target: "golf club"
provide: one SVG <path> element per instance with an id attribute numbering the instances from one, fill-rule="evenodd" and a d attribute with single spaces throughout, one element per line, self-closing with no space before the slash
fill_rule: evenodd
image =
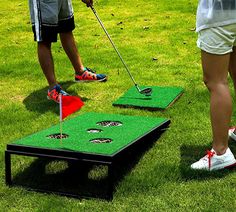
<path id="1" fill-rule="evenodd" d="M 98 21 L 106 34 L 112 45 L 119 57 L 124 66 L 133 82 L 139 93 L 144 95 L 149 96 L 152 94 L 152 88 L 148 88 L 140 89 L 138 85 L 131 74 L 130 70 L 129 69 L 123 59 L 121 55 L 115 45 L 107 31 L 104 26 L 95 9 L 93 6 L 90 6 L 90 7 L 92 10 Z"/>

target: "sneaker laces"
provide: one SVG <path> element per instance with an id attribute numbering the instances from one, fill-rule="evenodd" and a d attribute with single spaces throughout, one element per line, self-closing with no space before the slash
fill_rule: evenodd
<path id="1" fill-rule="evenodd" d="M 210 150 L 211 151 L 207 150 L 207 155 L 204 157 L 207 157 L 208 161 L 208 166 L 210 171 L 211 165 L 211 158 L 214 156 L 215 152 Z"/>
<path id="2" fill-rule="evenodd" d="M 88 72 L 95 73 L 95 74 L 97 73 L 93 70 L 87 67 L 86 66 L 85 71 L 90 71 Z"/>

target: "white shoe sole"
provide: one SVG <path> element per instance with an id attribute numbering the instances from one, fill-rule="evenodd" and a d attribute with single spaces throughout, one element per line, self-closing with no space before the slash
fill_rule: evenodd
<path id="1" fill-rule="evenodd" d="M 73 80 L 77 83 L 84 83 L 97 82 L 103 82 L 107 81 L 107 76 L 106 78 L 98 80 Z"/>
<path id="2" fill-rule="evenodd" d="M 219 166 L 214 166 L 212 170 L 211 168 L 210 171 L 218 170 L 222 169 L 226 169 L 231 168 L 235 166 L 236 166 L 236 160 L 232 163 L 233 162 L 226 164 L 225 163 L 223 167 L 222 164 L 217 165 Z"/>
<path id="3" fill-rule="evenodd" d="M 224 169 L 228 169 L 232 168 L 236 166 L 236 160 L 232 163 L 233 162 L 226 164 L 225 163 L 223 167 L 222 164 L 217 165 L 219 166 L 214 166 L 214 167 L 209 169 L 207 168 L 195 168 L 191 166 L 191 169 L 195 170 L 199 170 L 214 171 Z"/>

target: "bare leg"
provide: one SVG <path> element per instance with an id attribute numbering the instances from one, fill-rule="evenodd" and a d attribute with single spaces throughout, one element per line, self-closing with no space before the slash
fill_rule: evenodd
<path id="1" fill-rule="evenodd" d="M 75 43 L 74 37 L 72 32 L 67 32 L 65 33 L 60 33 L 60 38 L 63 48 L 65 51 L 72 64 L 74 69 L 76 73 L 81 74 L 83 73 L 84 66 L 83 65 Z"/>
<path id="2" fill-rule="evenodd" d="M 228 132 L 232 111 L 232 102 L 229 89 L 227 80 L 230 54 L 222 55 L 215 55 L 207 53 L 202 50 L 202 65 L 203 69 L 204 81 L 207 87 L 210 92 L 210 112 L 212 129 L 213 137 L 213 149 L 216 151 L 217 155 L 221 155 L 225 153 L 225 152 L 228 147 Z"/>
<path id="3" fill-rule="evenodd" d="M 47 80 L 50 88 L 51 88 L 57 83 L 56 80 L 54 68 L 54 64 L 52 55 L 51 50 L 51 43 L 49 42 L 38 42 L 38 57 L 40 64 L 40 65 Z"/>

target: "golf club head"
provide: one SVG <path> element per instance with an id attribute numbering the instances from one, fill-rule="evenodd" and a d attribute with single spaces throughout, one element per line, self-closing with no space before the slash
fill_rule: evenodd
<path id="1" fill-rule="evenodd" d="M 152 92 L 152 88 L 145 88 L 139 91 L 139 92 L 144 95 L 147 96 L 151 96 Z"/>

